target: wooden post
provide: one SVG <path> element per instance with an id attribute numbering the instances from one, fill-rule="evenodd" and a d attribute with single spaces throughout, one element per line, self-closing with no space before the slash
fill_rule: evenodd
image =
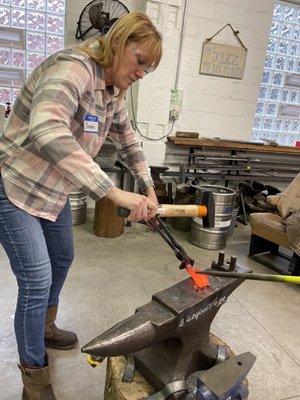
<path id="1" fill-rule="evenodd" d="M 95 235 L 102 237 L 113 238 L 118 236 L 122 234 L 124 230 L 124 219 L 118 216 L 117 208 L 112 201 L 104 197 L 103 199 L 97 200 L 95 204 L 94 223 Z"/>
<path id="2" fill-rule="evenodd" d="M 104 395 L 104 400 L 139 400 L 155 393 L 155 389 L 135 370 L 133 381 L 131 383 L 123 382 L 122 380 L 126 365 L 126 358 L 122 356 L 118 357 L 113 357 L 108 359 Z M 216 345 L 221 346 L 225 346 L 227 354 L 231 356 L 235 355 L 227 345 L 214 335 L 210 333 L 210 340 Z M 248 385 L 247 379 L 244 384 Z"/>

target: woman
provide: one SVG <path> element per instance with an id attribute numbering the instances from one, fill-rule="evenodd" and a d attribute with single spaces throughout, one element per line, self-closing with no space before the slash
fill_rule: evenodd
<path id="1" fill-rule="evenodd" d="M 124 105 L 124 94 L 131 84 L 156 68 L 161 58 L 162 40 L 160 34 L 146 15 L 139 13 L 130 13 L 120 19 L 110 30 L 106 36 L 85 42 L 81 46 L 61 51 L 51 56 L 35 69 L 21 91 L 15 103 L 0 142 L 1 183 L 0 188 L 0 240 L 10 260 L 12 270 L 16 277 L 19 290 L 15 318 L 15 329 L 23 381 L 23 399 L 36 400 L 55 399 L 50 382 L 48 359 L 45 346 L 61 349 L 74 348 L 77 343 L 77 334 L 56 328 L 55 322 L 59 296 L 73 258 L 72 219 L 67 196 L 75 187 L 80 187 L 96 200 L 105 196 L 116 205 L 130 209 L 130 220 L 152 219 L 157 209 L 157 201 L 144 155 L 134 135 Z M 143 195 L 126 192 L 115 187 L 112 181 L 93 160 L 98 153 L 108 133 L 139 182 Z"/>

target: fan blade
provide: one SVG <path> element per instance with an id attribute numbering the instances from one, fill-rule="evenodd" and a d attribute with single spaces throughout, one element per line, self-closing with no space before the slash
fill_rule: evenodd
<path id="1" fill-rule="evenodd" d="M 83 32 L 82 31 L 81 38 L 84 38 L 85 35 L 93 29 L 93 26 L 91 26 L 88 28 Z"/>
<path id="2" fill-rule="evenodd" d="M 97 29 L 100 29 L 104 22 L 102 10 L 103 6 L 102 2 L 98 4 L 92 5 L 89 10 L 89 19 L 93 27 Z"/>

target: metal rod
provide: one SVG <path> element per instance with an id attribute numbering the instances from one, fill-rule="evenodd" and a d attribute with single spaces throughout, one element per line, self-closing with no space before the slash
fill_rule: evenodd
<path id="1" fill-rule="evenodd" d="M 185 177 L 204 177 L 208 179 L 223 179 L 221 178 L 232 180 L 242 180 L 243 178 L 248 179 L 266 179 L 266 175 L 259 175 L 258 173 L 252 174 L 254 173 L 248 173 L 246 170 L 243 175 L 229 175 L 225 173 L 220 173 L 204 172 L 196 172 L 198 173 L 190 172 L 185 172 L 183 175 L 184 178 L 181 177 L 179 171 L 166 171 L 160 176 L 167 177 L 180 177 L 179 183 L 183 183 L 185 182 L 181 179 L 185 179 Z M 268 176 L 266 181 L 274 181 L 291 182 L 296 175 L 292 175 L 286 176 L 274 174 L 273 176 Z"/>
<path id="2" fill-rule="evenodd" d="M 236 267 L 237 257 L 235 256 L 231 256 L 230 260 L 229 269 L 232 272 L 234 272 Z"/>
<path id="3" fill-rule="evenodd" d="M 300 284 L 300 276 L 281 275 L 265 274 L 244 273 L 209 270 L 204 270 L 206 271 L 196 271 L 197 274 L 204 274 L 212 276 L 222 277 L 235 278 L 266 281 L 279 282 L 283 282 L 287 283 Z"/>
<path id="4" fill-rule="evenodd" d="M 166 165 L 173 166 L 182 166 L 186 169 L 201 169 L 202 167 L 220 169 L 225 169 L 234 171 L 237 170 L 243 171 L 244 170 L 256 172 L 264 171 L 265 169 L 272 172 L 277 171 L 283 172 L 284 171 L 294 171 L 298 172 L 300 167 L 291 168 L 287 167 L 278 167 L 276 166 L 272 167 L 268 165 L 262 165 L 256 166 L 249 162 L 246 163 L 244 159 L 242 163 L 234 165 L 226 163 L 220 163 L 224 161 L 228 162 L 232 161 L 236 162 L 238 161 L 233 159 L 231 160 L 225 160 L 220 158 L 219 160 L 214 160 L 217 162 L 208 162 L 212 160 L 205 159 L 198 161 L 195 163 L 181 163 L 177 162 L 171 163 L 166 163 Z"/>
<path id="5" fill-rule="evenodd" d="M 222 267 L 224 265 L 225 257 L 225 253 L 224 251 L 220 251 L 218 257 L 218 266 Z"/>

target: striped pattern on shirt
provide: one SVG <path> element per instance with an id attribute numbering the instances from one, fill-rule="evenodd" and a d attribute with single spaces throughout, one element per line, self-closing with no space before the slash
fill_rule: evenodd
<path id="1" fill-rule="evenodd" d="M 66 202 L 68 194 L 76 187 L 80 188 L 96 200 L 104 196 L 114 186 L 113 182 L 93 159 L 98 153 L 107 135 L 109 135 L 136 178 L 142 190 L 153 184 L 143 153 L 132 128 L 125 107 L 124 100 L 118 98 L 119 90 L 114 87 L 106 87 L 103 70 L 100 65 L 91 59 L 84 53 L 75 48 L 61 51 L 49 57 L 33 71 L 15 102 L 0 141 L 0 163 L 3 182 L 7 196 L 15 205 L 33 215 L 55 221 Z M 95 121 L 93 129 L 87 129 L 86 120 L 91 117 Z"/>

